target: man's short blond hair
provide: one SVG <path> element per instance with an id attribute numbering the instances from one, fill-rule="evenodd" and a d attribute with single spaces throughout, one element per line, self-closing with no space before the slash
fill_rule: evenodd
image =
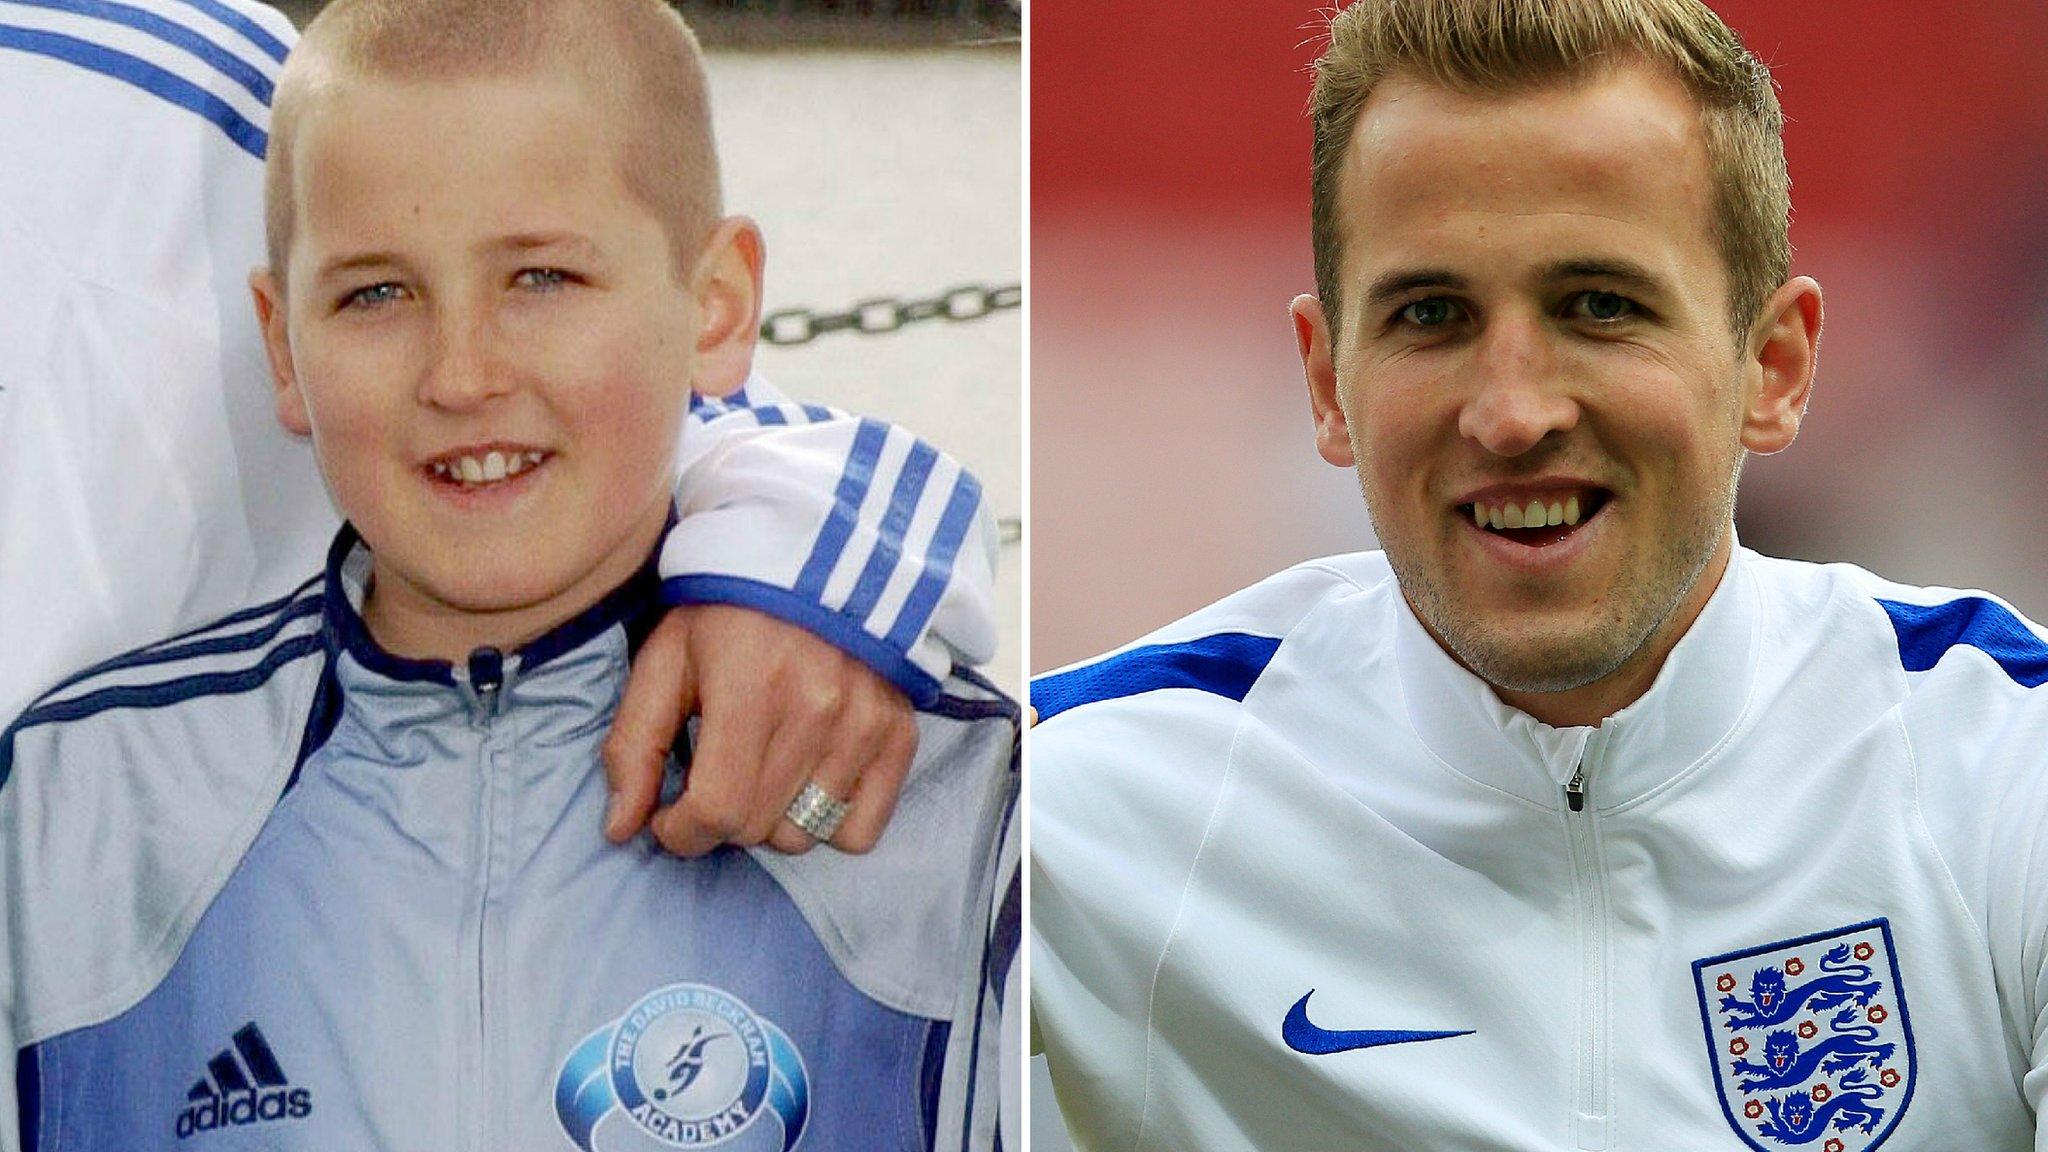
<path id="1" fill-rule="evenodd" d="M 266 176 L 266 234 L 271 269 L 282 284 L 294 226 L 293 137 L 306 99 L 318 76 L 334 73 L 400 82 L 528 75 L 559 68 L 611 95 L 609 114 L 620 119 L 626 143 L 621 161 L 627 186 L 665 222 L 680 275 L 724 211 L 701 49 L 693 32 L 665 0 L 334 0 L 308 26 L 288 60 L 275 95 Z"/>
<path id="2" fill-rule="evenodd" d="M 1312 97 L 1312 241 L 1318 292 L 1332 324 L 1336 324 L 1344 242 L 1339 197 L 1345 160 L 1361 112 L 1378 85 L 1392 75 L 1411 76 L 1466 95 L 1509 94 L 1585 78 L 1623 62 L 1644 60 L 1675 75 L 1698 103 L 1714 184 L 1712 232 L 1730 275 L 1730 318 L 1738 334 L 1745 333 L 1789 273 L 1789 183 L 1782 143 L 1783 116 L 1767 69 L 1701 0 L 1358 0 L 1331 18 L 1329 47 L 1315 63 Z"/>

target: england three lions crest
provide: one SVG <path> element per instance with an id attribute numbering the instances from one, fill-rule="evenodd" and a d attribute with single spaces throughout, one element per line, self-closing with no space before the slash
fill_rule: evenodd
<path id="1" fill-rule="evenodd" d="M 1725 1115 L 1738 1134 L 1758 1152 L 1807 1147 L 1819 1152 L 1866 1152 L 1883 1144 L 1895 1129 L 1911 1099 L 1916 1073 L 1910 1024 L 1889 922 L 1881 918 L 1847 927 L 1696 960 L 1693 969 L 1711 1065 Z"/>

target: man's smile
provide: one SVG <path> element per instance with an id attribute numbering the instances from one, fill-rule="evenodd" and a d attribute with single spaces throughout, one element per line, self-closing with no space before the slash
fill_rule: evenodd
<path id="1" fill-rule="evenodd" d="M 1468 494 L 1453 506 L 1461 518 L 1469 520 L 1474 530 L 1522 548 L 1539 549 L 1551 547 L 1575 535 L 1606 508 L 1613 494 L 1606 488 L 1576 481 L 1552 481 L 1494 486 Z"/>

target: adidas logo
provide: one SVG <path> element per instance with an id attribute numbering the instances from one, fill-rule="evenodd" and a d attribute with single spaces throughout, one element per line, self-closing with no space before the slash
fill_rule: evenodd
<path id="1" fill-rule="evenodd" d="M 252 1021 L 233 1033 L 233 1045 L 208 1060 L 207 1071 L 186 1093 L 190 1103 L 178 1116 L 175 1133 L 180 1140 L 216 1129 L 284 1119 L 303 1119 L 310 1114 L 312 1105 L 309 1088 L 292 1088 L 284 1072 L 256 1024 Z"/>

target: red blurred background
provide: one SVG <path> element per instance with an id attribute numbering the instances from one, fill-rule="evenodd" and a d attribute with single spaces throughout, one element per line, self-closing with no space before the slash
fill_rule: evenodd
<path id="1" fill-rule="evenodd" d="M 1285 0 L 1222 3 L 1140 1 L 1111 4 L 1040 3 L 1032 7 L 1032 667 L 1045 670 L 1123 642 L 1291 562 L 1373 545 L 1353 477 L 1317 459 L 1286 309 L 1294 293 L 1309 291 L 1307 67 L 1320 48 L 1317 6 Z M 1815 275 L 1826 289 L 1827 319 L 1815 398 L 1801 442 L 1782 456 L 1750 462 L 1738 521 L 1744 543 L 1775 554 L 1859 562 L 1897 580 L 1992 588 L 2039 619 L 2048 613 L 2048 547 L 2035 524 L 2048 438 L 2048 4 L 2033 0 L 1943 6 L 1897 0 L 1821 5 L 1724 0 L 1713 5 L 1773 69 L 1790 122 L 1785 136 L 1793 180 L 1795 272 Z"/>

